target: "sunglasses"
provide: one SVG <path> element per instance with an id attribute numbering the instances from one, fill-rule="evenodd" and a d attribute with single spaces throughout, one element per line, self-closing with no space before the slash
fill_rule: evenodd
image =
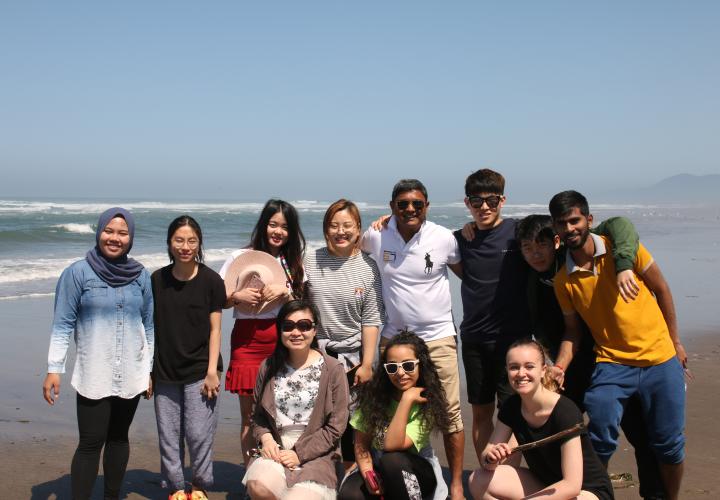
<path id="1" fill-rule="evenodd" d="M 291 332 L 296 329 L 303 333 L 307 332 L 311 330 L 315 327 L 315 323 L 313 321 L 305 319 L 301 319 L 296 322 L 289 320 L 284 320 L 281 325 L 282 332 Z"/>
<path id="2" fill-rule="evenodd" d="M 418 211 L 424 209 L 426 202 L 419 200 L 401 200 L 394 202 L 399 210 L 406 210 L 412 203 L 413 208 Z"/>
<path id="3" fill-rule="evenodd" d="M 413 373 L 420 361 L 418 360 L 408 360 L 400 363 L 394 362 L 389 362 L 384 364 L 384 368 L 387 374 L 391 375 L 397 373 L 400 367 L 406 373 Z"/>
<path id="4" fill-rule="evenodd" d="M 502 198 L 501 196 L 497 195 L 491 195 L 486 197 L 478 196 L 469 196 L 468 201 L 472 208 L 478 209 L 482 207 L 483 203 L 486 203 L 489 208 L 493 209 L 497 208 Z"/>

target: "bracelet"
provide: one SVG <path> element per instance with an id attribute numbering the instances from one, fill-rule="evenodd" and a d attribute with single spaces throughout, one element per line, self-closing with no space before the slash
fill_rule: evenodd
<path id="1" fill-rule="evenodd" d="M 556 363 L 555 365 L 554 363 L 554 367 L 558 368 L 559 369 L 564 373 L 565 373 L 565 368 L 561 365 Z"/>

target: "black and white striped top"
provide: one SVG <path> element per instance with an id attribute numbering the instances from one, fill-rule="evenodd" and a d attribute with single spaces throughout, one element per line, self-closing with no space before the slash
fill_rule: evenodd
<path id="1" fill-rule="evenodd" d="M 307 281 L 306 286 L 307 297 L 318 307 L 321 317 L 321 325 L 317 332 L 318 339 L 329 339 L 328 347 L 338 352 L 348 352 L 359 351 L 361 347 L 361 326 L 381 326 L 384 315 L 381 278 L 375 262 L 368 254 L 361 252 L 346 258 L 333 255 L 324 247 L 306 253 L 304 267 Z"/>

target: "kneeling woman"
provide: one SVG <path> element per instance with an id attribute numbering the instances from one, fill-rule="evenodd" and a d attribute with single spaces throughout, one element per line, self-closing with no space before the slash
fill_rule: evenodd
<path id="1" fill-rule="evenodd" d="M 336 463 L 340 460 L 339 441 L 347 425 L 349 400 L 347 379 L 343 365 L 335 359 L 321 354 L 317 349 L 316 331 L 319 321 L 318 311 L 312 303 L 302 300 L 294 300 L 282 306 L 277 317 L 278 339 L 274 353 L 261 365 L 254 394 L 255 405 L 252 428 L 253 438 L 261 445 L 260 454 L 249 466 L 243 481 L 252 499 L 299 499 L 316 500 L 334 499 L 337 482 Z"/>
<path id="2" fill-rule="evenodd" d="M 347 477 L 340 491 L 340 498 L 344 500 L 365 499 L 380 495 L 390 499 L 409 499 L 432 498 L 438 483 L 429 459 L 434 455 L 428 439 L 432 431 L 446 431 L 449 426 L 448 404 L 435 367 L 430 358 L 427 346 L 423 340 L 411 332 L 401 332 L 389 341 L 381 357 L 384 370 L 376 370 L 371 381 L 362 388 L 357 409 L 350 423 L 355 429 L 355 451 L 358 471 Z"/>
<path id="3" fill-rule="evenodd" d="M 534 340 L 526 339 L 515 342 L 508 350 L 506 359 L 509 382 L 516 394 L 509 398 L 499 412 L 497 425 L 481 457 L 482 468 L 475 471 L 470 477 L 470 488 L 473 498 L 492 499 L 496 498 L 517 499 L 535 496 L 550 499 L 614 499 L 611 483 L 603 466 L 592 448 L 588 437 L 583 431 L 580 435 L 573 433 L 545 445 L 522 452 L 530 469 L 503 464 L 512 451 L 507 442 L 513 433 L 521 445 L 548 437 L 570 428 L 583 421 L 581 413 L 572 401 L 554 391 L 554 381 L 551 381 L 544 348 Z"/>

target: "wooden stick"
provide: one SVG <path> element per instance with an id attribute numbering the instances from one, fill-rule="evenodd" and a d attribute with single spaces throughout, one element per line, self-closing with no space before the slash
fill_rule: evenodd
<path id="1" fill-rule="evenodd" d="M 539 440 L 523 444 L 513 448 L 510 452 L 510 455 L 532 449 L 537 448 L 558 440 L 566 436 L 579 433 L 585 429 L 585 424 L 582 422 L 571 427 Z M 486 463 L 493 463 L 488 461 L 486 456 Z"/>
<path id="2" fill-rule="evenodd" d="M 581 422 L 569 428 L 539 440 L 517 446 L 511 450 L 511 454 L 512 454 L 539 447 L 558 440 L 563 437 L 578 433 L 585 429 L 585 424 Z"/>

